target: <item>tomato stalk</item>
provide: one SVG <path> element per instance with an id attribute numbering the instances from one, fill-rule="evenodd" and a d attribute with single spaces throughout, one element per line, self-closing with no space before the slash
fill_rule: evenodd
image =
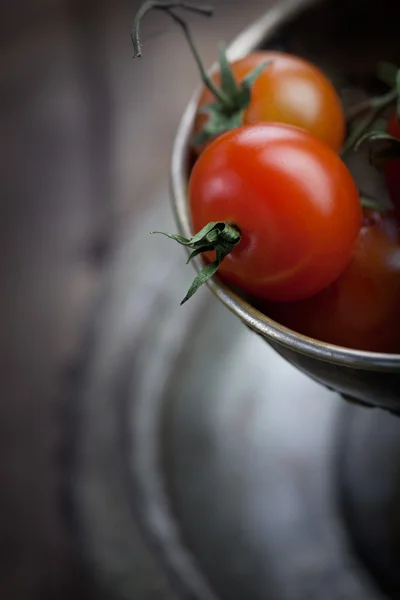
<path id="1" fill-rule="evenodd" d="M 387 209 L 387 207 L 386 206 L 382 206 L 382 204 L 378 201 L 365 194 L 360 193 L 360 205 L 364 208 L 373 210 L 379 213 L 385 213 Z"/>
<path id="2" fill-rule="evenodd" d="M 393 90 L 380 97 L 367 100 L 353 108 L 352 113 L 349 120 L 354 120 L 362 114 L 367 113 L 363 120 L 357 125 L 348 137 L 341 153 L 342 159 L 346 156 L 348 152 L 354 149 L 357 149 L 357 145 L 360 140 L 368 131 L 371 126 L 375 124 L 385 110 L 396 102 L 398 97 L 398 93 L 397 90 Z"/>
<path id="3" fill-rule="evenodd" d="M 191 298 L 198 289 L 216 273 L 221 263 L 226 256 L 231 253 L 234 247 L 239 243 L 241 236 L 239 229 L 234 225 L 223 222 L 210 222 L 202 229 L 190 239 L 184 237 L 177 234 L 170 234 L 163 232 L 155 231 L 150 233 L 161 234 L 176 241 L 182 245 L 193 250 L 187 260 L 187 264 L 196 256 L 204 252 L 215 251 L 217 256 L 214 261 L 204 266 L 194 279 L 184 299 L 182 300 L 181 305 Z"/>
<path id="4" fill-rule="evenodd" d="M 400 158 L 400 140 L 397 138 L 383 131 L 370 131 L 360 138 L 355 146 L 355 150 L 358 150 L 360 146 L 366 143 L 370 143 L 370 161 L 377 169 L 381 169 L 387 161 Z"/>
<path id="5" fill-rule="evenodd" d="M 230 101 L 214 83 L 208 74 L 202 62 L 186 22 L 174 12 L 173 8 L 179 8 L 194 12 L 206 16 L 211 16 L 213 13 L 213 7 L 205 5 L 200 5 L 179 1 L 172 1 L 147 0 L 140 8 L 135 18 L 132 30 L 131 37 L 134 50 L 134 58 L 142 57 L 140 38 L 139 34 L 141 21 L 146 14 L 152 10 L 156 9 L 165 11 L 177 23 L 181 26 L 192 52 L 200 72 L 203 83 L 204 83 L 221 103 L 226 104 Z"/>
<path id="6" fill-rule="evenodd" d="M 140 37 L 140 26 L 142 18 L 151 10 L 155 9 L 164 11 L 174 15 L 173 9 L 179 8 L 200 14 L 206 16 L 212 16 L 214 10 L 212 6 L 190 2 L 186 2 L 182 0 L 146 0 L 139 9 L 135 17 L 131 33 L 131 37 L 134 50 L 134 58 L 142 57 Z"/>
<path id="7" fill-rule="evenodd" d="M 341 153 L 342 159 L 346 156 L 350 150 L 357 150 L 363 141 L 372 133 L 372 137 L 379 132 L 369 130 L 374 125 L 375 125 L 387 108 L 393 105 L 397 105 L 397 113 L 400 121 L 400 70 L 396 66 L 389 63 L 383 62 L 378 67 L 378 78 L 393 89 L 379 97 L 370 98 L 358 104 L 350 110 L 347 116 L 348 123 L 352 123 L 364 115 L 363 119 L 353 130 L 347 139 Z"/>
<path id="8" fill-rule="evenodd" d="M 140 22 L 149 11 L 156 9 L 165 11 L 182 29 L 198 67 L 203 84 L 210 90 L 214 97 L 215 101 L 201 108 L 199 113 L 206 114 L 208 118 L 203 128 L 192 140 L 192 145 L 196 147 L 212 139 L 220 133 L 233 129 L 243 124 L 243 115 L 251 100 L 251 88 L 258 77 L 268 65 L 270 61 L 266 61 L 259 65 L 252 71 L 238 84 L 235 78 L 230 64 L 227 57 L 225 45 L 221 44 L 219 54 L 219 65 L 221 77 L 221 86 L 217 85 L 206 71 L 186 21 L 177 14 L 174 9 L 179 8 L 209 16 L 213 14 L 213 7 L 205 6 L 182 1 L 147 0 L 141 7 L 135 17 L 131 35 L 135 57 L 141 57 L 140 30 Z"/>

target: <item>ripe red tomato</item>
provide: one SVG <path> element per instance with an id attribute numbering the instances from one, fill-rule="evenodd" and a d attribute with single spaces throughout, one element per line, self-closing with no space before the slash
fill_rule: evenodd
<path id="1" fill-rule="evenodd" d="M 189 184 L 190 204 L 194 231 L 198 231 L 211 221 L 223 221 L 237 226 L 241 233 L 241 241 L 223 261 L 218 272 L 223 279 L 256 296 L 272 300 L 295 300 L 308 297 L 322 290 L 339 276 L 351 259 L 362 218 L 357 188 L 347 168 L 338 156 L 325 144 L 304 130 L 289 125 L 264 123 L 236 128 L 219 137 L 200 156 L 193 169 Z M 207 253 L 207 260 L 214 260 L 213 253 Z"/>
<path id="2" fill-rule="evenodd" d="M 332 284 L 320 294 L 300 302 L 263 304 L 262 310 L 273 319 L 295 331 L 325 342 L 360 350 L 394 353 L 400 352 L 400 233 L 399 226 L 393 216 L 384 216 L 369 212 L 360 233 L 354 258 L 343 274 Z"/>
<path id="3" fill-rule="evenodd" d="M 254 124 L 260 122 L 280 122 L 300 127 L 309 131 L 329 145 L 337 153 L 343 144 L 345 133 L 345 119 L 340 99 L 332 84 L 324 74 L 316 67 L 303 59 L 283 53 L 268 51 L 257 51 L 231 64 L 232 70 L 238 83 L 259 65 L 265 61 L 271 61 L 252 86 L 250 104 L 244 113 L 243 124 Z M 205 87 L 199 101 L 199 108 L 214 101 L 214 95 Z M 201 130 L 208 117 L 199 113 L 196 119 L 194 129 L 195 135 Z M 220 85 L 220 73 L 216 72 L 211 76 L 216 83 Z M 201 146 L 197 151 L 202 152 L 205 146 Z"/>
<path id="4" fill-rule="evenodd" d="M 400 158 L 396 159 L 390 160 L 385 164 L 384 170 L 387 189 L 390 197 L 396 207 L 399 215 L 400 215 Z M 395 138 L 400 139 L 400 124 L 397 115 L 397 111 L 394 111 L 388 122 L 387 132 Z"/>

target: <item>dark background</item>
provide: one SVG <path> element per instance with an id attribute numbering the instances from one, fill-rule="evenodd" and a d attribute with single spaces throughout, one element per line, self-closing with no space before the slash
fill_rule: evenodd
<path id="1" fill-rule="evenodd" d="M 97 597 L 86 577 L 81 574 L 76 539 L 62 511 L 60 493 L 65 485 L 60 473 L 60 454 L 68 437 L 65 407 L 73 400 L 71 383 L 77 364 L 81 359 L 87 324 L 103 282 L 104 273 L 113 268 L 113 255 L 133 219 L 139 221 L 149 199 L 167 188 L 170 153 L 174 132 L 184 107 L 199 77 L 180 31 L 163 15 L 156 13 L 143 24 L 143 58 L 133 62 L 129 36 L 131 23 L 139 2 L 95 0 L 13 0 L 0 6 L 0 188 L 1 208 L 0 231 L 0 412 L 0 597 L 9 600 L 29 599 Z M 218 40 L 229 40 L 273 3 L 268 0 L 215 0 L 216 13 L 212 23 L 199 17 L 189 18 L 207 66 L 214 60 Z"/>

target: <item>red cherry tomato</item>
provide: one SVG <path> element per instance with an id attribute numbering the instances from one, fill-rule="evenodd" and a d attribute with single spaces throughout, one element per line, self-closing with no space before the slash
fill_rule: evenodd
<path id="1" fill-rule="evenodd" d="M 283 53 L 268 51 L 258 51 L 250 54 L 244 58 L 232 63 L 232 70 L 238 83 L 257 66 L 266 61 L 271 61 L 252 86 L 250 104 L 244 113 L 243 124 L 252 124 L 260 122 L 280 122 L 297 126 L 307 130 L 329 145 L 337 153 L 342 146 L 345 134 L 345 119 L 340 99 L 332 84 L 324 74 L 316 67 L 303 59 Z M 199 102 L 199 108 L 216 100 L 211 92 L 205 87 Z M 196 135 L 202 128 L 208 117 L 204 115 L 197 115 L 194 131 Z M 219 71 L 211 75 L 216 84 L 220 83 Z M 197 150 L 203 151 L 204 146 Z"/>
<path id="2" fill-rule="evenodd" d="M 361 230 L 353 260 L 339 279 L 318 295 L 300 302 L 264 304 L 262 310 L 272 318 L 295 331 L 322 341 L 355 349 L 380 352 L 396 353 L 400 352 L 400 233 L 398 224 L 392 216 L 383 217 L 376 213 L 369 213 L 369 216 Z"/>
<path id="3" fill-rule="evenodd" d="M 400 216 L 400 158 L 397 159 L 389 160 L 386 164 L 384 168 L 386 184 L 389 195 L 397 210 Z M 397 115 L 397 110 L 391 116 L 388 122 L 387 132 L 395 138 L 400 139 L 400 124 Z"/>
<path id="4" fill-rule="evenodd" d="M 259 124 L 236 128 L 219 137 L 201 155 L 193 168 L 189 185 L 190 204 L 194 231 L 198 231 L 211 221 L 224 221 L 237 226 L 242 236 L 241 241 L 222 262 L 219 273 L 222 278 L 259 297 L 277 300 L 294 300 L 308 297 L 324 288 L 337 278 L 349 263 L 360 228 L 362 215 L 356 186 L 347 168 L 338 156 L 325 144 L 304 130 L 283 124 Z M 208 252 L 207 259 L 214 260 L 213 254 Z"/>

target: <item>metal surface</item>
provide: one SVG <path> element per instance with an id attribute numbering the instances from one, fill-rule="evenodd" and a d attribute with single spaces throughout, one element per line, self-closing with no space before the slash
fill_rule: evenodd
<path id="1" fill-rule="evenodd" d="M 160 293 L 152 296 L 145 292 L 154 285 L 152 269 L 163 251 L 164 239 L 148 240 L 148 231 L 157 223 L 173 224 L 167 206 L 150 208 L 146 219 L 133 231 L 120 255 L 95 323 L 91 359 L 83 389 L 76 449 L 75 496 L 85 557 L 96 576 L 116 597 L 161 600 L 183 599 L 310 600 L 381 600 L 353 550 L 336 503 L 336 424 L 345 404 L 290 366 L 204 290 L 183 310 L 179 308 L 180 286 L 187 283 L 189 273 L 181 268 L 181 249 L 164 254 L 164 277 L 158 282 Z M 148 271 L 133 261 L 139 248 L 149 251 Z M 176 286 L 164 286 L 171 278 Z M 165 567 L 161 575 L 156 565 Z"/>
<path id="2" fill-rule="evenodd" d="M 344 516 L 344 524 L 352 541 L 353 548 L 362 559 L 367 569 L 379 584 L 380 588 L 392 598 L 400 598 L 400 523 L 399 518 L 400 502 L 400 421 L 383 411 L 360 411 L 349 407 L 340 414 L 338 445 L 340 451 L 337 466 L 337 480 L 341 511 Z"/>
<path id="3" fill-rule="evenodd" d="M 356 18 L 359 7 L 357 2 L 346 4 L 329 0 L 318 2 L 290 0 L 279 5 L 240 37 L 231 47 L 230 56 L 236 58 L 257 47 L 278 47 L 304 55 L 334 74 L 335 79 L 341 83 L 353 81 L 370 84 L 377 60 L 393 56 L 397 46 L 397 35 L 388 19 L 386 27 L 386 45 L 377 42 L 375 52 L 371 52 L 369 28 L 376 21 L 375 6 L 363 3 L 363 19 Z M 261 313 L 216 279 L 208 283 L 212 290 L 227 308 L 275 347 L 285 358 L 322 383 L 344 394 L 370 404 L 393 410 L 397 410 L 400 400 L 400 355 L 356 351 L 324 343 L 298 334 L 280 325 Z M 188 147 L 196 106 L 196 94 L 184 114 L 176 137 L 172 161 L 172 189 L 175 211 L 180 231 L 186 238 L 191 236 L 190 214 L 187 201 Z M 346 57 L 345 51 L 351 37 L 356 45 L 351 56 Z M 384 13 L 387 2 L 383 2 L 380 13 Z M 198 270 L 202 263 L 197 259 L 195 265 Z M 336 45 L 341 35 L 341 46 Z"/>

